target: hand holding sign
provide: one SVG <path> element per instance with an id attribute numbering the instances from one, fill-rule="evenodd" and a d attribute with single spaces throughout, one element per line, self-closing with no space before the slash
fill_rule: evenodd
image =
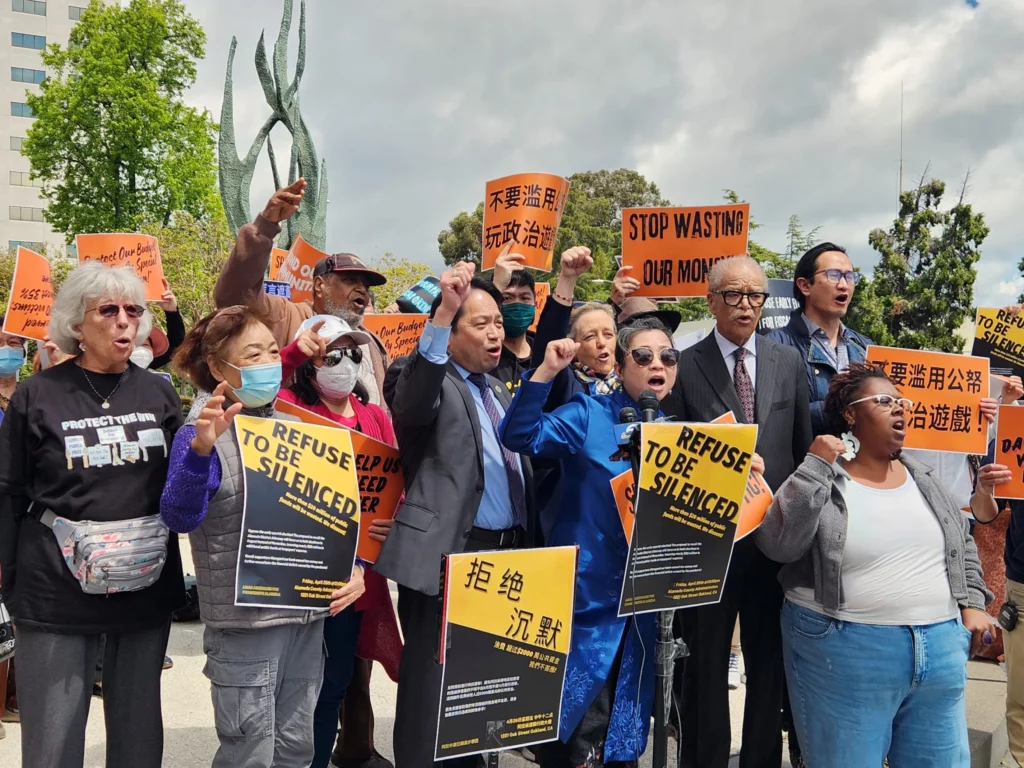
<path id="1" fill-rule="evenodd" d="M 229 428 L 233 419 L 242 409 L 242 403 L 236 403 L 230 406 L 226 411 L 223 407 L 226 399 L 225 393 L 228 386 L 227 382 L 221 382 L 206 403 L 195 423 L 196 435 L 191 444 L 192 449 L 198 454 L 204 456 L 210 455 L 218 438 Z"/>
<path id="2" fill-rule="evenodd" d="M 980 402 L 980 409 L 982 417 L 990 424 L 995 423 L 999 405 L 998 401 L 993 398 L 983 398 Z"/>
<path id="3" fill-rule="evenodd" d="M 374 521 L 369 527 L 369 537 L 374 541 L 381 543 L 385 541 L 394 523 L 394 519 L 380 519 Z"/>
<path id="4" fill-rule="evenodd" d="M 990 464 L 981 467 L 978 471 L 976 492 L 988 496 L 995 496 L 995 486 L 1010 482 L 1013 478 L 1013 473 L 1007 466 L 1000 464 Z"/>
<path id="5" fill-rule="evenodd" d="M 329 610 L 330 616 L 335 616 L 351 605 L 365 593 L 365 586 L 363 568 L 359 565 L 354 565 L 350 579 L 344 586 L 334 591 L 331 595 Z"/>
<path id="6" fill-rule="evenodd" d="M 1010 376 L 1004 382 L 1000 398 L 1003 404 L 1012 404 L 1024 396 L 1024 386 L 1020 376 Z"/>
<path id="7" fill-rule="evenodd" d="M 517 253 L 510 253 L 513 244 L 510 240 L 496 259 L 492 281 L 495 287 L 500 291 L 504 291 L 509 285 L 514 273 L 523 269 L 525 264 L 525 256 Z"/>
<path id="8" fill-rule="evenodd" d="M 755 452 L 752 457 L 751 464 L 751 472 L 762 475 L 764 474 L 765 467 L 765 463 L 763 459 L 759 454 Z"/>
<path id="9" fill-rule="evenodd" d="M 296 213 L 303 198 L 307 183 L 304 178 L 300 178 L 290 186 L 277 190 L 268 202 L 262 214 L 265 219 L 274 224 L 279 224 L 286 220 Z"/>
<path id="10" fill-rule="evenodd" d="M 613 279 L 613 287 L 610 298 L 613 304 L 619 306 L 623 301 L 640 288 L 640 281 L 630 275 L 633 269 L 633 266 L 622 266 L 617 272 Z"/>
<path id="11" fill-rule="evenodd" d="M 579 348 L 579 343 L 567 338 L 550 342 L 547 347 L 543 363 L 535 371 L 532 381 L 543 383 L 553 380 L 557 374 L 569 366 L 576 355 Z"/>
<path id="12" fill-rule="evenodd" d="M 177 303 L 176 296 L 170 288 L 167 279 L 162 280 L 164 290 L 160 300 L 154 303 L 165 312 L 177 312 Z"/>

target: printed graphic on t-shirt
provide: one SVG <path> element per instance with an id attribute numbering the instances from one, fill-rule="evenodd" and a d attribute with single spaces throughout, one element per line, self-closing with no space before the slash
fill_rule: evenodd
<path id="1" fill-rule="evenodd" d="M 69 471 L 74 468 L 76 460 L 81 460 L 83 468 L 132 465 L 141 460 L 147 463 L 150 459 L 149 450 L 154 449 L 154 457 L 167 459 L 168 449 L 163 428 L 142 427 L 153 424 L 159 424 L 157 417 L 150 412 L 135 412 L 123 415 L 95 417 L 64 421 L 60 425 L 64 432 L 74 431 L 85 434 L 65 435 L 64 440 Z"/>

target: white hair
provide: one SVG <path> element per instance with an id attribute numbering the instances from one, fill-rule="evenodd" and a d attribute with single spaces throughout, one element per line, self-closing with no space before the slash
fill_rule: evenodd
<path id="1" fill-rule="evenodd" d="M 79 265 L 68 275 L 55 295 L 48 330 L 50 338 L 65 354 L 76 355 L 80 352 L 81 331 L 75 328 L 83 323 L 88 305 L 93 302 L 127 300 L 145 306 L 145 285 L 130 267 L 108 267 L 97 261 L 91 261 Z M 152 315 L 147 311 L 140 320 L 136 337 L 147 338 L 152 328 Z"/>
<path id="2" fill-rule="evenodd" d="M 709 291 L 714 291 L 719 289 L 727 271 L 732 266 L 736 265 L 753 266 L 761 275 L 763 283 L 766 290 L 768 285 L 768 278 L 761 264 L 748 255 L 739 255 L 725 258 L 718 261 L 713 265 L 708 277 L 708 285 Z"/>

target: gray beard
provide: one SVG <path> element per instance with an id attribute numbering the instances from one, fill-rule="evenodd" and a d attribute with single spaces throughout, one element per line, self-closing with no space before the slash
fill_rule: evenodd
<path id="1" fill-rule="evenodd" d="M 350 327 L 355 328 L 360 326 L 362 322 L 362 316 L 329 300 L 325 300 L 323 305 L 325 313 L 336 317 L 346 322 Z"/>

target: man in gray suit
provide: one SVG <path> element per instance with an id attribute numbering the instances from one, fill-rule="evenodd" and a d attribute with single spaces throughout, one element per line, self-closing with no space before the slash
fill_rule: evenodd
<path id="1" fill-rule="evenodd" d="M 441 603 L 439 577 L 443 554 L 515 548 L 529 545 L 533 526 L 532 475 L 528 461 L 502 448 L 495 431 L 512 399 L 508 389 L 489 374 L 500 360 L 504 336 L 501 311 L 502 297 L 492 284 L 474 276 L 475 264 L 460 263 L 440 277 L 441 294 L 436 298 L 416 352 L 395 362 L 389 369 L 383 390 L 394 420 L 406 482 L 406 495 L 374 569 L 399 584 L 398 612 L 405 643 L 400 669 L 394 734 L 395 768 L 422 768 L 433 764 L 442 668 L 436 663 Z M 461 768 L 483 764 L 478 757 L 445 760 L 444 768 Z"/>
<path id="2" fill-rule="evenodd" d="M 740 768 L 779 768 L 782 754 L 781 719 L 783 672 L 779 615 L 783 596 L 777 578 L 779 567 L 759 551 L 751 535 L 735 545 L 721 601 L 715 604 L 677 613 L 690 651 L 683 673 L 676 676 L 677 701 L 681 704 L 680 765 L 686 768 L 727 768 L 731 743 L 727 680 L 732 633 L 739 613 L 747 681 Z M 799 353 L 755 333 L 767 293 L 767 280 L 761 266 L 747 255 L 718 261 L 709 275 L 708 304 L 717 321 L 714 333 L 681 354 L 676 387 L 661 408 L 677 420 L 708 422 L 732 410 L 738 422 L 758 424 L 757 453 L 763 460 L 763 475 L 774 492 L 804 459 L 812 438 L 806 373 Z"/>

